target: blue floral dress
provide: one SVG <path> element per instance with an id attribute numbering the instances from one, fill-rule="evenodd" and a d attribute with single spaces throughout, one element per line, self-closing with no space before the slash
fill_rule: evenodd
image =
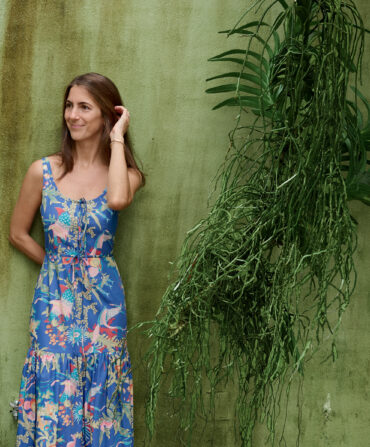
<path id="1" fill-rule="evenodd" d="M 48 157 L 43 157 L 43 185 L 41 210 L 45 239 L 45 256 L 34 292 L 30 321 L 30 346 L 23 368 L 20 388 L 17 435 L 17 447 L 80 447 L 85 446 L 100 447 L 133 446 L 133 390 L 130 360 L 126 342 L 126 313 L 124 288 L 117 265 L 112 253 L 119 212 L 107 207 L 106 188 L 101 195 L 91 200 L 84 199 L 76 200 L 65 197 L 56 187 Z"/>

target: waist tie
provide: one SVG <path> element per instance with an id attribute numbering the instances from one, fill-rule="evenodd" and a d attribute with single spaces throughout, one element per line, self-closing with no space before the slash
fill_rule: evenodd
<path id="1" fill-rule="evenodd" d="M 60 277 L 59 269 L 63 268 L 64 272 L 67 267 L 67 273 L 71 280 L 71 285 L 70 289 L 74 297 L 77 317 L 81 319 L 82 303 L 78 293 L 78 284 L 76 284 L 76 269 L 78 269 L 81 273 L 80 277 L 85 288 L 89 294 L 94 286 L 90 281 L 90 275 L 87 268 L 96 268 L 101 270 L 101 263 L 100 261 L 103 258 L 108 259 L 112 259 L 114 263 L 114 258 L 112 253 L 106 254 L 101 254 L 75 253 L 71 254 L 46 252 L 46 255 L 50 261 L 54 263 L 56 271 L 56 275 Z M 92 264 L 91 261 L 93 259 L 99 260 L 99 262 Z"/>

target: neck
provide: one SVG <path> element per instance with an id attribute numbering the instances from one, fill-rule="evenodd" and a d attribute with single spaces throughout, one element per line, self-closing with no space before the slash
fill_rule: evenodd
<path id="1" fill-rule="evenodd" d="M 93 141 L 89 140 L 77 141 L 75 143 L 74 159 L 74 163 L 83 167 L 87 167 L 98 162 L 101 158 L 99 151 L 99 140 L 95 139 Z"/>

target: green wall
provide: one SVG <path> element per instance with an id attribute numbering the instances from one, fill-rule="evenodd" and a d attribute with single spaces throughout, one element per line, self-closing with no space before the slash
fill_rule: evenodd
<path id="1" fill-rule="evenodd" d="M 0 167 L 2 215 L 1 252 L 0 375 L 0 447 L 14 446 L 16 425 L 9 411 L 9 402 L 17 398 L 21 372 L 29 341 L 28 324 L 33 293 L 40 267 L 14 248 L 7 239 L 10 218 L 25 172 L 32 161 L 54 152 L 58 146 L 63 91 L 67 83 L 78 74 L 94 71 L 107 75 L 117 84 L 131 116 L 130 128 L 135 150 L 142 162 L 147 176 L 147 186 L 138 192 L 132 205 L 121 213 L 116 239 L 115 256 L 125 285 L 129 326 L 153 318 L 168 281 L 169 263 L 174 260 L 186 233 L 206 212 L 210 183 L 225 155 L 228 145 L 227 132 L 233 128 L 235 109 L 211 111 L 218 98 L 205 94 L 206 78 L 218 73 L 221 66 L 207 62 L 208 58 L 235 46 L 235 41 L 216 32 L 234 25 L 242 9 L 252 3 L 239 0 L 149 0 L 145 1 L 121 0 L 53 0 L 2 0 L 0 4 L 0 99 L 1 103 L 0 142 L 1 152 Z M 368 236 L 370 208 L 354 202 L 350 207 L 359 222 L 359 246 L 356 254 L 358 282 L 353 301 L 346 313 L 338 339 L 339 360 L 320 364 L 320 355 L 307 366 L 303 394 L 304 411 L 301 418 L 302 446 L 362 447 L 369 444 L 370 432 L 369 379 L 370 375 L 369 298 L 370 245 Z M 147 445 L 144 420 L 144 403 L 147 380 L 145 365 L 140 361 L 148 342 L 139 330 L 129 336 L 129 348 L 134 371 L 135 429 L 135 446 Z M 195 445 L 234 446 L 231 404 L 233 388 L 221 391 L 216 426 L 207 430 Z M 158 410 L 158 429 L 153 446 L 177 446 L 174 420 L 164 397 Z M 289 409 L 286 429 L 288 446 L 295 446 L 298 416 L 294 396 Z M 369 57 L 365 55 L 363 91 L 369 96 Z M 31 234 L 43 244 L 41 220 L 38 213 Z M 370 6 L 365 0 L 358 0 L 357 4 L 368 26 Z M 264 445 L 264 428 L 257 427 L 255 447 Z M 330 412 L 324 412 L 324 405 L 330 396 Z"/>

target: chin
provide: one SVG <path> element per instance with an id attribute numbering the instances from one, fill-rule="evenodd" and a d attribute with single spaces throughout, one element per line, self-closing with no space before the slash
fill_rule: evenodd
<path id="1" fill-rule="evenodd" d="M 77 141 L 79 141 L 84 139 L 86 138 L 82 135 L 80 135 L 76 132 L 74 132 L 73 130 L 69 132 L 72 139 L 72 140 Z"/>

